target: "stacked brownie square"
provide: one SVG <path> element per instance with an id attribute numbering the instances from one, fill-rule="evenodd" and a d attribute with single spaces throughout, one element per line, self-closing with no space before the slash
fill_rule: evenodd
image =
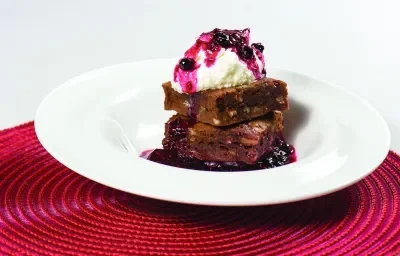
<path id="1" fill-rule="evenodd" d="M 283 111 L 289 109 L 287 86 L 285 82 L 271 78 L 265 78 L 250 84 L 236 87 L 204 90 L 190 94 L 180 93 L 173 89 L 171 83 L 167 82 L 162 85 L 165 95 L 165 100 L 164 104 L 165 110 L 173 110 L 178 113 L 171 117 L 165 125 L 165 136 L 162 143 L 164 149 L 176 153 L 175 157 L 186 159 L 193 159 L 213 165 L 221 163 L 236 163 L 236 166 L 249 167 L 259 164 L 260 168 L 263 160 L 268 154 L 272 154 L 278 147 L 289 147 L 281 138 L 283 126 Z"/>

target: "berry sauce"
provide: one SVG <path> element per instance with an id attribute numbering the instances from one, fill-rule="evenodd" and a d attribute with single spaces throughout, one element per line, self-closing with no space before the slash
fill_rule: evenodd
<path id="1" fill-rule="evenodd" d="M 204 161 L 194 158 L 189 145 L 186 139 L 188 131 L 196 122 L 192 119 L 187 119 L 183 120 L 178 118 L 166 125 L 166 135 L 163 141 L 163 149 L 148 150 L 142 153 L 140 156 L 149 160 L 167 165 L 189 169 L 212 171 L 245 171 L 272 168 L 288 164 L 296 161 L 295 149 L 284 141 L 282 134 L 274 134 L 274 138 L 270 149 L 256 164 L 247 164 L 243 162 Z"/>
<path id="2" fill-rule="evenodd" d="M 230 162 L 208 161 L 204 161 L 193 158 L 181 157 L 176 149 L 161 149 L 149 150 L 142 153 L 141 157 L 145 158 L 151 161 L 171 166 L 189 169 L 208 171 L 230 172 L 237 171 L 247 171 L 264 169 L 268 169 L 285 165 L 296 161 L 296 154 L 293 147 L 285 142 L 282 137 L 277 137 L 272 151 L 263 156 L 257 163 L 251 165 L 241 162 Z"/>
<path id="3" fill-rule="evenodd" d="M 206 67 L 210 67 L 214 65 L 221 50 L 230 50 L 238 55 L 239 60 L 246 64 L 248 69 L 251 70 L 256 80 L 266 77 L 264 56 L 262 52 L 264 48 L 261 43 L 249 45 L 250 37 L 250 29 L 248 28 L 241 30 L 235 30 L 219 29 L 217 28 L 209 32 L 202 33 L 191 47 L 184 53 L 184 57 L 176 64 L 174 71 L 174 81 L 179 83 L 184 93 L 191 94 L 195 93 L 197 90 L 197 85 L 198 81 L 197 76 L 197 71 L 201 65 L 205 65 Z M 206 56 L 203 64 L 195 61 L 199 55 L 201 51 Z M 182 63 L 190 63 L 190 65 L 183 65 Z M 262 71 L 260 71 L 260 65 L 262 65 Z"/>

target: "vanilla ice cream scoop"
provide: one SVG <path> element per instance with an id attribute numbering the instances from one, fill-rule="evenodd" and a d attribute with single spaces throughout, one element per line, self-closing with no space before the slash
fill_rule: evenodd
<path id="1" fill-rule="evenodd" d="M 202 90 L 232 87 L 248 84 L 266 76 L 265 63 L 263 52 L 264 48 L 261 43 L 254 43 L 250 45 L 250 28 L 241 30 L 229 30 L 215 29 L 209 32 L 203 33 L 197 38 L 192 46 L 185 52 L 184 57 L 179 60 L 175 67 L 172 81 L 172 88 L 178 92 L 191 94 Z"/>

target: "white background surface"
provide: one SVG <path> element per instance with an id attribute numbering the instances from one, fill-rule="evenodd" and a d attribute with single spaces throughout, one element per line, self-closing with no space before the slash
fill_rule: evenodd
<path id="1" fill-rule="evenodd" d="M 317 0 L 211 1 L 157 1 L 153 0 L 133 1 L 72 0 L 68 1 L 40 0 L 16 0 L 12 1 L 0 0 L 0 128 L 11 126 L 34 118 L 36 109 L 42 99 L 54 88 L 71 77 L 92 69 L 123 62 L 145 59 L 180 56 L 192 39 L 202 31 L 216 27 L 236 28 L 251 27 L 253 40 L 263 41 L 268 64 L 301 72 L 347 88 L 370 101 L 383 115 L 389 123 L 393 139 L 392 147 L 400 152 L 400 79 L 399 75 L 400 61 L 400 2 L 395 0 L 374 1 L 370 0 Z M 337 102 L 338 109 L 341 104 Z"/>

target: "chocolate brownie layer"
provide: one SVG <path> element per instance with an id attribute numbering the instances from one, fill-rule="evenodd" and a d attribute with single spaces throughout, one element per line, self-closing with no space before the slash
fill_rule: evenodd
<path id="1" fill-rule="evenodd" d="M 163 141 L 163 145 L 164 149 L 171 149 L 177 151 L 180 157 L 193 157 L 205 161 L 243 162 L 247 164 L 254 164 L 264 155 L 273 150 L 273 143 L 280 134 L 283 128 L 283 116 L 281 112 L 277 111 L 273 111 L 264 116 L 255 119 L 230 126 L 218 127 L 194 121 L 187 117 L 179 114 L 172 116 L 165 126 L 165 137 Z"/>
<path id="2" fill-rule="evenodd" d="M 202 91 L 191 94 L 179 93 L 173 89 L 171 83 L 167 82 L 162 85 L 165 95 L 165 99 L 164 106 L 165 110 L 173 110 L 182 115 L 189 116 L 198 121 L 216 126 L 226 126 L 252 119 L 264 115 L 269 112 L 274 110 L 281 111 L 287 110 L 289 106 L 287 86 L 285 82 L 270 78 L 257 81 L 251 84 L 232 88 L 215 89 Z"/>

